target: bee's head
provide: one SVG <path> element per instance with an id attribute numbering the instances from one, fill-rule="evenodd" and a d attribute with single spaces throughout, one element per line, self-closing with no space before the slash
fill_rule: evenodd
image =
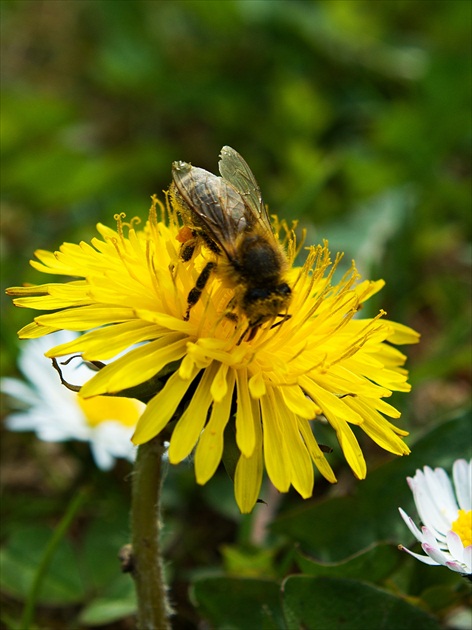
<path id="1" fill-rule="evenodd" d="M 287 309 L 290 303 L 292 292 L 287 283 L 284 282 L 274 286 L 258 287 L 249 288 L 244 295 L 242 307 L 249 321 L 251 326 L 256 326 L 274 317 L 280 316 L 284 316 Z"/>

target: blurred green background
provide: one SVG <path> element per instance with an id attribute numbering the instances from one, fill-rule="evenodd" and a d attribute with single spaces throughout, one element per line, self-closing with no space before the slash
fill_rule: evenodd
<path id="1" fill-rule="evenodd" d="M 271 211 L 308 229 L 308 244 L 328 238 L 331 249 L 355 258 L 364 275 L 388 282 L 374 306 L 388 311 L 388 317 L 414 327 L 423 335 L 420 346 L 407 349 L 414 393 L 393 400 L 404 412 L 401 426 L 411 430 L 411 442 L 426 438 L 430 460 L 408 457 L 397 470 L 403 492 L 405 475 L 426 464 L 450 466 L 456 456 L 469 456 L 467 433 L 454 433 L 455 421 L 471 422 L 465 411 L 470 406 L 471 102 L 471 3 L 466 0 L 355 0 L 97 1 L 5 0 L 1 2 L 2 68 L 1 139 L 2 231 L 1 251 L 2 287 L 45 280 L 27 264 L 35 248 L 57 249 L 63 241 L 90 240 L 99 221 L 114 227 L 114 212 L 146 218 L 151 195 L 168 188 L 172 160 L 184 160 L 215 172 L 220 148 L 227 143 L 240 152 L 251 166 Z M 231 483 L 221 473 L 203 489 L 195 486 L 191 464 L 169 472 L 166 501 L 169 573 L 176 610 L 175 628 L 197 628 L 202 617 L 217 627 L 252 627 L 247 619 L 228 625 L 206 592 L 203 580 L 189 600 L 188 585 L 201 575 L 252 575 L 276 581 L 294 571 L 292 548 L 301 538 L 283 527 L 254 546 L 254 517 L 239 518 L 233 506 Z M 91 549 L 105 549 L 110 530 L 121 544 L 127 542 L 128 468 L 124 463 L 107 476 L 94 470 L 88 451 L 61 445 L 56 468 L 30 436 L 3 433 L 4 543 L 31 519 L 43 528 L 58 520 L 70 493 L 82 484 L 91 484 L 95 490 L 71 543 L 88 541 Z M 96 612 L 102 591 L 82 587 L 65 602 L 44 600 L 38 614 L 38 627 L 59 628 L 95 627 L 121 629 L 133 627 L 129 611 L 115 608 L 127 598 L 115 594 L 113 614 Z M 402 557 L 404 572 L 394 588 L 409 597 L 423 597 L 421 605 L 442 621 L 461 602 L 462 591 L 445 569 L 418 568 Z M 18 348 L 16 330 L 31 320 L 31 312 L 13 308 L 2 294 L 2 372 L 14 375 Z M 332 490 L 319 482 L 311 503 L 289 493 L 278 509 L 283 514 L 315 504 L 320 499 L 355 491 L 355 483 L 338 456 L 336 472 L 345 483 Z M 14 619 L 25 591 L 8 581 L 2 587 L 3 604 Z M 395 463 L 367 442 L 363 445 L 372 475 Z M 337 541 L 338 553 L 320 552 L 327 559 L 342 559 L 342 536 L 351 537 L 345 556 L 357 542 L 348 529 Z M 405 526 L 392 522 L 391 542 L 409 542 Z M 114 548 L 97 556 L 96 563 L 116 563 Z M 443 587 L 448 589 L 441 608 L 436 597 L 422 595 Z M 274 612 L 266 627 L 284 627 Z M 389 539 L 386 526 L 370 542 Z M 331 530 L 332 522 L 316 523 L 320 530 Z M 385 575 L 371 581 L 385 586 Z M 105 535 L 96 522 L 107 522 Z"/>

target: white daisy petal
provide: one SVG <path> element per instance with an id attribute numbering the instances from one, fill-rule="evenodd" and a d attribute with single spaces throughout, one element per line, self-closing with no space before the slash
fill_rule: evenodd
<path id="1" fill-rule="evenodd" d="M 113 467 L 114 461 L 114 457 L 102 442 L 95 440 L 91 442 L 91 448 L 94 459 L 96 462 L 98 467 L 104 470 L 109 470 Z"/>
<path id="2" fill-rule="evenodd" d="M 408 549 L 405 547 L 401 546 L 401 550 L 406 552 L 413 557 L 422 562 L 429 565 L 433 566 L 438 566 L 439 563 L 438 563 L 428 556 L 421 555 L 413 552 Z"/>
<path id="3" fill-rule="evenodd" d="M 28 406 L 37 404 L 40 400 L 40 398 L 34 390 L 25 383 L 17 379 L 6 377 L 0 380 L 0 389 L 5 395 L 11 398 L 15 408 L 23 408 Z"/>
<path id="4" fill-rule="evenodd" d="M 42 441 L 57 442 L 69 440 L 76 440 L 89 442 L 94 459 L 99 469 L 108 470 L 113 466 L 116 458 L 125 458 L 133 462 L 135 455 L 135 449 L 131 442 L 131 437 L 140 413 L 145 409 L 144 404 L 130 399 L 112 399 L 108 402 L 94 404 L 94 398 L 82 403 L 77 394 L 63 386 L 50 360 L 44 357 L 44 353 L 55 343 L 59 345 L 73 340 L 78 335 L 68 332 L 62 331 L 44 338 L 32 339 L 23 343 L 18 363 L 22 372 L 30 383 L 25 383 L 19 379 L 5 378 L 0 381 L 1 391 L 9 397 L 10 407 L 15 410 L 7 416 L 5 423 L 8 429 L 15 431 L 33 431 Z M 66 380 L 76 385 L 81 385 L 93 375 L 89 367 L 78 358 L 67 365 L 61 365 L 66 375 Z M 120 410 L 119 419 L 112 415 Z"/>
<path id="5" fill-rule="evenodd" d="M 428 544 L 429 543 L 423 543 L 421 546 L 424 552 L 436 562 L 441 565 L 445 565 L 448 560 L 447 556 L 440 550 L 436 547 Z"/>
<path id="6" fill-rule="evenodd" d="M 452 486 L 444 471 L 440 469 L 433 470 L 428 467 L 424 467 L 424 474 L 415 476 L 417 483 L 415 495 L 415 501 L 421 518 L 424 524 L 430 528 L 445 536 L 449 527 L 451 516 L 457 513 L 457 507 L 454 499 Z"/>
<path id="7" fill-rule="evenodd" d="M 458 501 L 460 509 L 467 511 L 472 510 L 472 460 L 468 463 L 463 459 L 455 461 L 453 468 L 453 477 Z"/>
<path id="8" fill-rule="evenodd" d="M 440 509 L 441 514 L 445 515 L 446 519 L 453 519 L 457 513 L 458 506 L 451 481 L 444 469 L 440 468 L 436 468 L 433 472 L 434 478 L 434 482 L 431 489 L 435 493 L 433 497 L 437 506 L 441 506 Z M 431 478 L 429 475 L 426 476 Z"/>
<path id="9" fill-rule="evenodd" d="M 133 462 L 137 450 L 131 440 L 134 427 L 127 427 L 116 421 L 108 421 L 97 426 L 95 430 L 95 442 L 104 444 L 114 457 L 126 458 Z"/>
<path id="10" fill-rule="evenodd" d="M 412 533 L 419 542 L 423 542 L 423 536 L 422 532 L 418 529 L 412 518 L 407 515 L 403 510 L 402 508 L 399 508 L 399 511 L 404 521 Z"/>
<path id="11" fill-rule="evenodd" d="M 472 545 L 468 546 L 464 548 L 463 560 L 467 575 L 472 573 Z"/>
<path id="12" fill-rule="evenodd" d="M 458 534 L 451 530 L 447 534 L 447 542 L 449 551 L 452 557 L 456 559 L 459 563 L 463 561 L 464 551 L 464 547 L 460 538 Z"/>
<path id="13" fill-rule="evenodd" d="M 421 562 L 432 565 L 442 565 L 458 573 L 469 575 L 472 571 L 472 545 L 468 544 L 471 538 L 470 526 L 467 520 L 471 516 L 466 514 L 472 504 L 472 461 L 458 460 L 453 465 L 453 484 L 443 468 L 432 469 L 426 465 L 422 470 L 417 470 L 414 477 L 408 477 L 407 481 L 412 491 L 418 513 L 423 524 L 420 530 L 409 516 L 399 507 L 400 514 L 411 532 L 420 543 L 426 556 L 416 554 L 401 546 L 400 547 Z"/>
<path id="14" fill-rule="evenodd" d="M 463 565 L 453 561 L 449 561 L 445 563 L 445 566 L 453 571 L 458 572 L 456 573 L 465 574 Z"/>
<path id="15" fill-rule="evenodd" d="M 421 530 L 423 534 L 423 542 L 429 545 L 440 549 L 444 548 L 445 550 L 446 545 L 434 535 L 432 531 L 427 528 L 428 527 L 422 526 Z"/>

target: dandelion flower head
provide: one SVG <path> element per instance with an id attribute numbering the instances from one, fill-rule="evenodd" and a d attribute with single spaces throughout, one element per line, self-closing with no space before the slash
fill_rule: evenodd
<path id="1" fill-rule="evenodd" d="M 61 282 L 8 289 L 17 306 L 45 311 L 19 332 L 20 338 L 35 338 L 63 329 L 82 333 L 76 340 L 50 348 L 45 355 L 56 358 L 76 352 L 86 361 L 106 362 L 105 366 L 81 387 L 81 398 L 115 394 L 150 382 L 155 384 L 132 438 L 139 445 L 172 427 L 168 454 L 170 462 L 177 465 L 193 451 L 197 483 L 204 484 L 213 476 L 222 458 L 227 424 L 233 421 L 239 457 L 234 475 L 235 497 L 242 512 L 250 512 L 258 498 L 264 469 L 279 492 L 287 492 L 292 485 L 304 499 L 313 495 L 314 467 L 331 483 L 337 479 L 315 437 L 317 418 L 331 424 L 349 466 L 360 480 L 366 476 L 366 463 L 353 428 L 361 429 L 384 450 L 401 456 L 410 452 L 402 438 L 408 433 L 391 422 L 401 414 L 384 400 L 394 391 L 409 392 L 404 355 L 394 345 L 416 343 L 419 336 L 412 329 L 386 319 L 383 312 L 372 318 L 360 318 L 361 306 L 383 287 L 384 281 L 361 281 L 354 265 L 338 282 L 333 279 L 340 257 L 332 260 L 326 243 L 309 248 L 303 267 L 293 266 L 297 250 L 293 233 L 283 222 L 274 221 L 274 232 L 285 248 L 290 266 L 285 277 L 292 290 L 288 317 L 263 323 L 250 338 L 243 335 L 249 324 L 242 310 L 227 314 L 235 290 L 217 272 L 210 275 L 199 300 L 193 305 L 186 322 L 187 298 L 212 253 L 202 246 L 190 260 L 182 260 L 178 200 L 167 197 L 165 206 L 154 197 L 148 220 L 143 227 L 135 220 L 126 222 L 124 215 L 116 215 L 117 229 L 98 224 L 99 235 L 89 243 L 64 243 L 57 252 L 37 251 L 32 266 L 43 273 L 75 278 Z"/>

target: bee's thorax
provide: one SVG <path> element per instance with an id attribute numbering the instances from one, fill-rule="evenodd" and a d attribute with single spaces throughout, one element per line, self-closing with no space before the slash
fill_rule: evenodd
<path id="1" fill-rule="evenodd" d="M 244 234 L 237 248 L 238 255 L 236 259 L 231 261 L 233 268 L 250 287 L 259 287 L 264 285 L 277 283 L 285 266 L 285 262 L 284 255 L 271 243 L 263 236 L 256 234 Z"/>

